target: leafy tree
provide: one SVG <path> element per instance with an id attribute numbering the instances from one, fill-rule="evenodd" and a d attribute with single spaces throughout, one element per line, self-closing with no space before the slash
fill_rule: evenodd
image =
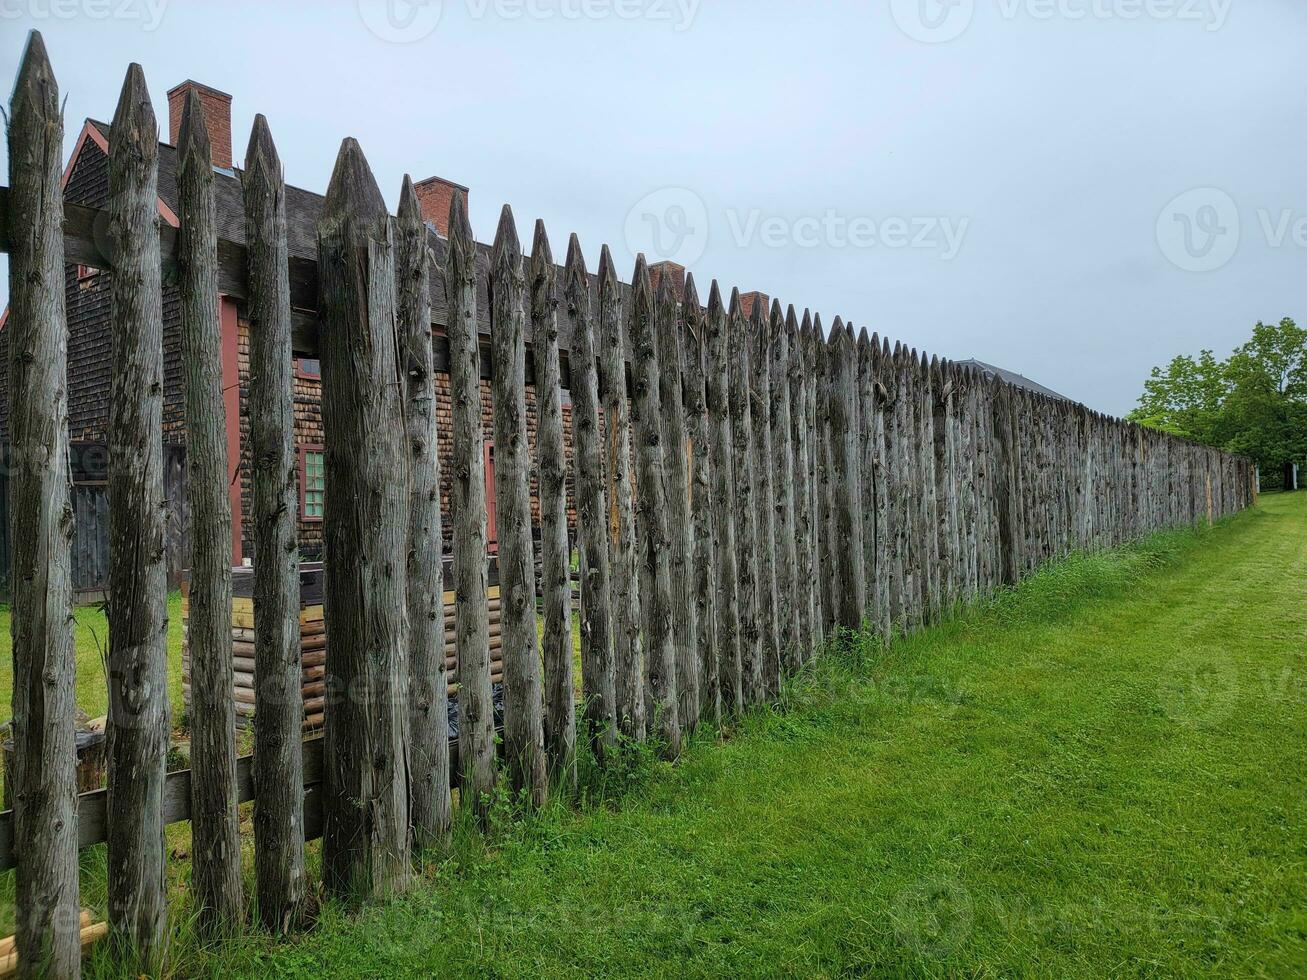
<path id="1" fill-rule="evenodd" d="M 1250 340 L 1235 349 L 1226 361 L 1218 361 L 1211 350 L 1202 350 L 1196 359 L 1188 355 L 1177 356 L 1165 368 L 1155 367 L 1146 381 L 1137 409 L 1129 416 L 1134 421 L 1206 444 L 1249 455 L 1258 461 L 1266 485 L 1278 485 L 1286 462 L 1307 460 L 1307 332 L 1287 317 L 1276 324 L 1256 323 Z"/>

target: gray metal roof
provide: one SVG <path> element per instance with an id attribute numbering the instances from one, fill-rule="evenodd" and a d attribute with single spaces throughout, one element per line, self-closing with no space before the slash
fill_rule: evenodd
<path id="1" fill-rule="evenodd" d="M 959 361 L 960 364 L 973 367 L 979 370 L 988 378 L 998 377 L 1010 384 L 1047 396 L 1070 402 L 1075 401 L 1022 375 L 977 359 L 972 358 Z"/>

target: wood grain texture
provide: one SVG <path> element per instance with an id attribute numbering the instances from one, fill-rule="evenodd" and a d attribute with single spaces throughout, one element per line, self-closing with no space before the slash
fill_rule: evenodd
<path id="1" fill-rule="evenodd" d="M 755 298 L 748 324 L 752 381 L 749 389 L 750 397 L 753 444 L 754 488 L 757 525 L 757 552 L 758 625 L 761 647 L 758 699 L 774 700 L 779 693 L 780 665 L 780 646 L 776 566 L 777 548 L 775 497 L 773 482 L 774 469 L 771 436 L 772 400 L 770 374 L 770 322 L 763 302 Z"/>
<path id="2" fill-rule="evenodd" d="M 426 227 L 411 177 L 404 175 L 397 224 L 397 332 L 404 393 L 403 407 L 408 457 L 408 516 L 406 558 L 406 600 L 409 624 L 408 674 L 410 819 L 415 847 L 424 848 L 448 841 L 452 820 L 448 741 L 448 682 L 446 678 L 443 540 L 435 385 L 429 304 L 432 257 L 426 241 Z"/>
<path id="3" fill-rule="evenodd" d="M 774 303 L 770 312 L 769 334 L 770 379 L 772 411 L 770 416 L 773 484 L 777 637 L 780 678 L 791 676 L 800 664 L 800 631 L 796 600 L 797 550 L 795 527 L 795 492 L 793 478 L 790 359 L 790 336 L 797 331 L 796 315 L 792 306 L 786 317 L 778 301 Z"/>
<path id="4" fill-rule="evenodd" d="M 604 460 L 601 444 L 594 316 L 591 305 L 589 283 L 579 241 L 575 235 L 570 238 L 565 275 L 565 297 L 574 340 L 571 385 L 580 589 L 582 689 L 588 737 L 600 760 L 607 758 L 615 744 L 618 730 L 614 652 L 614 620 L 610 591 L 610 566 L 605 505 Z"/>
<path id="5" fill-rule="evenodd" d="M 300 583 L 294 514 L 298 505 L 294 437 L 291 322 L 287 254 L 284 174 L 265 117 L 255 118 L 242 174 L 249 267 L 249 320 L 251 360 L 261 368 L 251 374 L 249 399 L 253 481 L 253 627 L 254 683 L 266 702 L 255 718 L 252 778 L 259 789 L 254 807 L 255 882 L 260 923 L 275 934 L 295 928 L 306 896 L 303 799 L 297 788 L 303 784 L 301 732 L 304 713 L 301 686 Z"/>
<path id="6" fill-rule="evenodd" d="M 322 297 L 325 320 L 322 354 L 323 422 L 326 445 L 324 534 L 326 578 L 325 613 L 332 634 L 327 649 L 327 683 L 332 695 L 325 702 L 325 813 L 322 878 L 329 893 L 347 899 L 384 897 L 407 887 L 410 876 L 407 581 L 408 475 L 396 339 L 396 270 L 393 228 L 379 189 L 357 141 L 345 139 L 338 155 L 318 228 Z"/>
<path id="7" fill-rule="evenodd" d="M 800 666 L 810 658 L 815 645 L 816 627 L 813 588 L 816 577 L 813 563 L 811 489 L 810 433 L 807 408 L 810 379 L 806 366 L 805 351 L 805 330 L 811 331 L 806 315 L 802 327 L 798 323 L 792 306 L 788 313 L 785 326 L 791 411 L 791 475 L 795 548 L 793 588 L 794 617 L 797 629 L 796 662 Z"/>
<path id="8" fill-rule="evenodd" d="M 604 461 L 611 582 L 610 592 L 614 619 L 614 654 L 619 732 L 628 738 L 642 742 L 646 734 L 644 664 L 641 630 L 641 603 L 636 561 L 635 520 L 631 473 L 631 429 L 625 367 L 626 340 L 622 326 L 620 289 L 610 251 L 603 246 L 599 270 L 600 386 L 604 410 Z"/>
<path id="9" fill-rule="evenodd" d="M 860 500 L 859 453 L 857 441 L 857 359 L 849 334 L 838 316 L 833 324 L 828 350 L 830 385 L 829 439 L 833 457 L 832 542 L 833 560 L 840 570 L 839 587 L 834 598 L 835 622 L 844 629 L 856 630 L 860 625 L 865 604 L 865 577 L 863 568 L 862 519 Z"/>
<path id="10" fill-rule="evenodd" d="M 699 630 L 695 594 L 693 534 L 690 487 L 693 447 L 690 441 L 686 417 L 682 357 L 685 344 L 681 329 L 681 297 L 673 291 L 671 276 L 661 275 L 655 288 L 654 323 L 659 389 L 659 416 L 661 425 L 666 506 L 668 562 L 672 594 L 672 630 L 679 723 L 686 733 L 697 727 L 700 710 Z"/>
<path id="11" fill-rule="evenodd" d="M 119 944 L 132 946 L 147 964 L 160 955 L 166 918 L 165 865 L 162 814 L 170 720 L 168 700 L 166 578 L 164 555 L 165 503 L 162 474 L 162 292 L 158 254 L 157 197 L 157 129 L 142 69 L 134 64 L 128 70 L 114 119 L 109 165 L 111 227 L 117 259 L 111 297 L 114 331 L 110 425 L 109 777 L 108 920 Z"/>
<path id="12" fill-rule="evenodd" d="M 453 464 L 454 576 L 458 694 L 463 788 L 460 804 L 471 806 L 483 823 L 487 816 L 496 781 L 496 766 L 487 598 L 487 519 L 477 320 L 477 287 L 475 249 L 463 195 L 454 195 L 451 203 L 449 244 L 445 266 L 446 293 L 449 305 L 450 378 L 453 426 Z"/>
<path id="13" fill-rule="evenodd" d="M 699 716 L 713 726 L 720 724 L 722 710 L 718 651 L 717 580 L 719 574 L 715 543 L 715 524 L 713 510 L 712 427 L 707 406 L 707 322 L 692 274 L 687 276 L 677 322 L 678 339 L 683 351 L 683 396 L 690 455 L 691 537 L 693 544 L 693 578 L 691 592 L 696 630 L 692 661 L 699 680 Z"/>
<path id="14" fill-rule="evenodd" d="M 671 578 L 671 554 L 660 388 L 660 378 L 655 321 L 658 315 L 645 258 L 639 255 L 635 266 L 626 327 L 632 358 L 632 391 L 631 420 L 636 462 L 637 518 L 639 584 L 642 605 L 649 727 L 667 758 L 678 757 L 681 743 L 674 630 L 675 616 Z"/>
<path id="15" fill-rule="evenodd" d="M 571 586 L 567 507 L 567 479 L 558 341 L 558 294 L 555 267 L 543 221 L 536 221 L 529 271 L 531 333 L 535 340 L 534 352 L 538 417 L 537 454 L 541 523 L 543 631 L 541 640 L 544 675 L 544 737 L 550 777 L 569 794 L 576 788 L 576 728 L 571 617 Z"/>
<path id="16" fill-rule="evenodd" d="M 742 657 L 741 612 L 743 601 L 738 570 L 737 511 L 733 423 L 735 400 L 731 380 L 732 344 L 729 330 L 733 323 L 723 304 L 719 285 L 715 279 L 711 285 L 706 317 L 706 367 L 705 390 L 711 446 L 713 541 L 717 578 L 715 597 L 716 617 L 716 661 L 723 715 L 741 711 L 744 706 Z"/>
<path id="17" fill-rule="evenodd" d="M 548 788 L 548 761 L 544 752 L 542 667 L 536 622 L 534 559 L 530 520 L 530 461 L 526 427 L 525 385 L 524 306 L 525 284 L 521 252 L 511 209 L 504 205 L 492 250 L 490 281 L 491 327 L 493 361 L 494 483 L 504 645 L 504 677 L 505 754 L 511 790 L 537 808 L 544 805 Z"/>
<path id="18" fill-rule="evenodd" d="M 244 919 L 241 855 L 235 784 L 235 716 L 233 702 L 226 694 L 233 686 L 230 628 L 232 608 L 231 542 L 232 532 L 226 416 L 221 373 L 222 363 L 217 281 L 217 235 L 212 156 L 198 93 L 193 89 L 187 93 L 178 139 L 180 159 L 178 178 L 181 327 L 185 381 L 184 414 L 188 444 L 187 493 L 190 506 L 192 565 L 188 598 L 190 605 L 187 635 L 194 691 L 189 714 L 193 763 L 206 777 L 193 783 L 192 883 L 200 933 L 212 936 L 234 930 Z"/>
<path id="19" fill-rule="evenodd" d="M 67 378 L 68 331 L 64 285 L 62 225 L 62 118 L 57 84 L 40 33 L 30 33 L 10 105 L 8 139 L 14 247 L 9 258 L 8 370 L 9 374 L 9 528 L 11 533 L 13 689 L 11 735 L 14 744 L 13 765 L 4 777 L 15 806 L 13 834 L 19 866 L 16 878 L 16 951 L 25 976 L 76 977 L 81 967 L 76 923 L 80 907 L 76 828 L 75 674 L 72 605 L 72 558 L 73 515 L 70 497 Z"/>
<path id="20" fill-rule="evenodd" d="M 741 707 L 753 706 L 762 700 L 762 653 L 757 551 L 759 547 L 754 477 L 756 468 L 751 396 L 751 344 L 740 302 L 739 290 L 732 291 L 729 314 L 729 389 L 734 477 L 731 506 L 735 508 L 737 576 L 737 600 L 739 619 L 741 690 Z"/>

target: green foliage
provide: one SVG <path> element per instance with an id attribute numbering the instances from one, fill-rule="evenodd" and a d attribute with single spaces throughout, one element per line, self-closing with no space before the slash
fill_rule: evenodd
<path id="1" fill-rule="evenodd" d="M 1307 332 L 1287 317 L 1276 324 L 1256 323 L 1250 340 L 1234 350 L 1228 360 L 1218 361 L 1211 350 L 1203 350 L 1196 359 L 1185 354 L 1174 358 L 1166 368 L 1154 367 L 1131 419 L 1157 429 L 1253 457 L 1259 464 L 1265 486 L 1278 486 L 1286 462 L 1307 460 Z"/>

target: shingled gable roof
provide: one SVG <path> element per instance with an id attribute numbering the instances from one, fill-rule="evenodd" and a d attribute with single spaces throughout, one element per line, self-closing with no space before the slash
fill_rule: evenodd
<path id="1" fill-rule="evenodd" d="M 315 260 L 317 253 L 316 227 L 325 199 L 323 195 L 287 184 L 286 189 L 286 210 L 289 254 L 293 257 Z M 215 168 L 215 187 L 218 237 L 244 246 L 245 240 L 241 168 L 233 168 L 232 172 Z M 175 212 L 178 206 L 177 177 L 178 157 L 175 146 L 159 141 L 158 193 L 164 204 Z M 491 246 L 477 242 L 478 328 L 483 335 L 490 331 L 488 281 Z M 556 287 L 559 291 L 559 342 L 565 348 L 570 347 L 572 329 L 561 295 L 564 279 L 562 266 L 557 266 Z M 436 322 L 445 323 L 446 305 L 443 278 L 433 275 L 432 314 Z M 447 242 L 429 228 L 429 242 L 439 267 L 443 267 Z M 593 272 L 589 275 L 592 307 L 597 312 L 598 281 Z M 111 127 L 102 121 L 88 120 L 108 141 Z M 620 284 L 624 302 L 630 288 L 625 282 Z M 530 320 L 526 324 L 526 336 L 530 340 Z M 524 265 L 529 259 L 529 253 L 524 255 Z"/>
<path id="2" fill-rule="evenodd" d="M 1071 402 L 1075 401 L 1018 373 L 972 358 L 958 362 L 961 364 L 979 369 L 988 379 L 997 376 L 1012 385 L 1043 395 L 1065 401 Z"/>

